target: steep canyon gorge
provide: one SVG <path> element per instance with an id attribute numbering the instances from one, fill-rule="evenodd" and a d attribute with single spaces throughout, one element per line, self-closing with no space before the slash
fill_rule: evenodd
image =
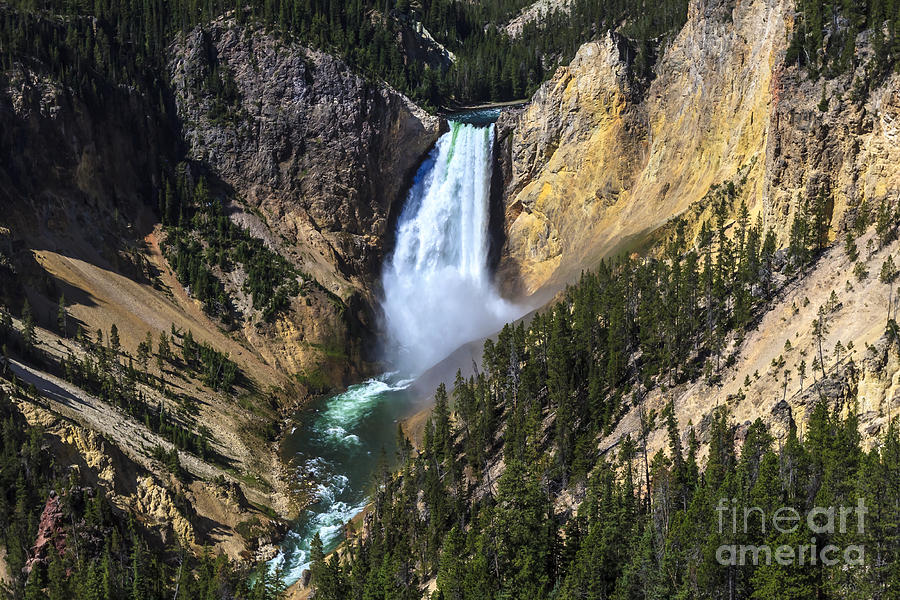
<path id="1" fill-rule="evenodd" d="M 392 445 L 395 426 L 431 400 L 407 397 L 405 377 L 371 379 L 392 368 L 379 343 L 391 318 L 400 330 L 440 322 L 419 341 L 438 353 L 419 352 L 415 376 L 462 344 L 492 336 L 505 323 L 554 298 L 602 261 L 627 256 L 638 262 L 663 255 L 666 241 L 682 226 L 688 248 L 699 248 L 703 224 L 727 196 L 724 228 L 735 234 L 742 211 L 773 232 L 779 249 L 791 244 L 792 226 L 811 200 L 824 195 L 829 246 L 803 277 L 787 277 L 783 250 L 776 281 L 785 284 L 748 333 L 722 342 L 733 358 L 715 383 L 704 378 L 629 389 L 620 420 L 596 441 L 601 456 L 642 430 L 645 411 L 673 406 L 678 423 L 696 425 L 704 458 L 716 407 L 727 405 L 741 435 L 759 417 L 784 441 L 793 422 L 808 422 L 817 393 L 789 378 L 814 344 L 855 349 L 855 362 L 842 365 L 838 355 L 826 399 L 844 411 L 856 406 L 864 442 L 871 445 L 900 407 L 898 343 L 885 335 L 884 318 L 896 290 L 879 280 L 878 269 L 899 243 L 861 249 L 876 234 L 864 231 L 858 242 L 871 277 L 856 278 L 841 241 L 862 211 L 900 200 L 900 74 L 890 73 L 862 92 L 874 50 L 864 31 L 851 69 L 825 80 L 786 60 L 797 9 L 791 0 L 689 0 L 686 23 L 659 48 L 650 78 L 636 74 L 634 41 L 613 30 L 583 44 L 526 102 L 503 108 L 488 137 L 464 141 L 480 159 L 459 169 L 481 177 L 490 240 L 474 254 L 479 315 L 489 315 L 469 329 L 453 325 L 471 310 L 446 299 L 472 282 L 433 267 L 428 273 L 445 281 L 420 296 L 409 284 L 401 259 L 421 253 L 422 230 L 434 227 L 440 256 L 443 238 L 434 220 L 415 223 L 419 238 L 404 239 L 405 208 L 428 160 L 452 161 L 458 126 L 334 55 L 225 15 L 179 36 L 166 48 L 165 77 L 155 97 L 121 84 L 100 90 L 105 110 L 37 65 L 16 61 L 0 78 L 0 283 L 0 301 L 18 308 L 26 298 L 40 328 L 35 337 L 49 367 L 9 360 L 14 377 L 3 390 L 33 383 L 35 391 L 15 400 L 28 423 L 44 428 L 54 452 L 75 466 L 84 482 L 109 489 L 118 509 L 133 513 L 164 540 L 175 538 L 195 549 L 207 544 L 248 565 L 273 559 L 289 527 L 323 489 L 313 455 L 296 470 L 281 444 L 304 417 L 310 438 L 377 414 L 379 444 Z M 240 372 L 231 389 L 221 391 L 187 355 L 150 366 L 151 375 L 130 384 L 155 409 L 141 418 L 114 404 L 106 390 L 70 386 L 62 365 L 91 354 L 82 332 L 108 344 L 113 323 L 122 363 L 140 362 L 142 344 L 215 349 Z M 194 280 L 186 282 L 175 260 L 180 244 L 202 258 L 227 301 L 210 310 Z M 265 306 L 254 294 L 252 270 L 267 261 L 285 273 L 286 296 Z M 209 455 L 186 451 L 151 421 L 167 411 L 212 449 Z M 178 242 L 162 215 L 182 195 L 221 201 L 221 214 L 208 216 L 202 203 L 174 217 L 187 236 Z M 365 473 L 354 473 L 354 494 L 323 526 L 339 533 L 342 523 L 366 506 Z M 812 322 L 837 291 L 824 342 L 813 333 Z M 667 430 L 661 426 L 646 434 L 649 452 L 667 447 Z M 399 327 L 411 302 L 426 302 L 433 310 Z M 201 241 L 203 228 L 228 232 L 220 249 Z M 404 427 L 420 446 L 425 410 Z M 562 512 L 577 504 L 576 493 L 563 490 L 553 502 Z M 174 452 L 189 479 L 173 477 L 164 452 Z M 378 413 L 379 394 L 400 398 L 393 412 Z M 499 478 L 504 459 L 494 455 L 484 471 Z M 460 193 L 445 192 L 437 208 L 452 206 Z M 481 136 L 484 130 L 463 126 L 461 136 Z M 68 321 L 56 330 L 58 303 Z M 301 563 L 307 562 L 310 540 L 304 537 Z M 421 38 L 447 52 L 419 26 Z M 290 451 L 311 453 L 306 440 Z"/>

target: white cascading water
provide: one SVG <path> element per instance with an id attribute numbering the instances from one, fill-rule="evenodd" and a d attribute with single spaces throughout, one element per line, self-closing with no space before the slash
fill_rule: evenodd
<path id="1" fill-rule="evenodd" d="M 435 364 L 461 345 L 493 332 L 504 323 L 519 316 L 520 311 L 499 296 L 492 281 L 488 266 L 489 231 L 489 203 L 494 125 L 483 127 L 451 121 L 450 131 L 442 136 L 417 174 L 398 223 L 394 252 L 385 266 L 382 280 L 384 290 L 383 311 L 391 360 L 406 372 L 417 374 Z"/>

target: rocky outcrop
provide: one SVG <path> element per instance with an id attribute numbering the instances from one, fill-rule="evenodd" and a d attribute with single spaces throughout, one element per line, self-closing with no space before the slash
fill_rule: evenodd
<path id="1" fill-rule="evenodd" d="M 196 540 L 193 526 L 182 510 L 177 507 L 168 489 L 160 485 L 150 476 L 138 477 L 136 494 L 128 499 L 131 503 L 130 509 L 147 520 L 150 524 L 163 527 L 170 527 L 179 541 L 186 544 L 194 544 Z"/>
<path id="2" fill-rule="evenodd" d="M 524 28 L 534 23 L 539 23 L 546 20 L 552 15 L 557 12 L 568 14 L 573 3 L 572 0 L 536 0 L 535 2 L 525 7 L 502 28 L 511 37 L 515 37 L 520 36 Z"/>
<path id="3" fill-rule="evenodd" d="M 869 346 L 863 357 L 859 374 L 855 381 L 857 409 L 865 432 L 871 436 L 875 436 L 884 432 L 888 424 L 888 419 L 895 417 L 897 408 L 900 404 L 900 350 L 897 340 L 884 336 L 875 343 Z"/>
<path id="4" fill-rule="evenodd" d="M 744 429 L 759 417 L 777 439 L 784 440 L 793 422 L 803 434 L 816 405 L 821 401 L 844 416 L 855 410 L 863 446 L 876 445 L 900 410 L 900 347 L 894 333 L 887 328 L 886 311 L 892 291 L 874 275 L 888 256 L 898 256 L 900 241 L 896 240 L 870 254 L 861 251 L 860 261 L 872 275 L 860 280 L 852 274 L 854 264 L 839 243 L 829 247 L 806 275 L 786 286 L 738 345 L 732 364 L 724 369 L 719 382 L 708 382 L 703 378 L 666 388 L 658 386 L 643 396 L 618 424 L 615 432 L 601 441 L 601 451 L 614 447 L 627 435 L 634 437 L 639 430 L 642 411 L 663 411 L 671 401 L 677 420 L 685 432 L 692 423 L 702 444 L 706 442 L 715 410 L 726 409 L 732 422 Z M 811 367 L 819 355 L 819 345 L 813 331 L 813 321 L 824 317 L 828 330 L 820 345 L 825 366 Z M 658 428 L 648 443 L 651 453 L 667 446 L 666 427 Z M 875 235 L 873 226 L 856 242 L 864 248 Z"/>
<path id="5" fill-rule="evenodd" d="M 623 40 L 615 34 L 608 34 L 603 40 L 583 45 L 570 65 L 561 69 L 537 91 L 530 104 L 521 112 L 503 114 L 497 124 L 499 153 L 505 191 L 506 244 L 500 268 L 500 279 L 507 293 L 532 293 L 552 278 L 558 270 L 582 261 L 582 253 L 604 217 L 611 216 L 623 194 L 633 187 L 635 175 L 643 160 L 646 132 L 644 120 L 634 106 L 624 56 Z"/>
<path id="6" fill-rule="evenodd" d="M 258 209 L 278 238 L 294 246 L 293 259 L 334 293 L 346 299 L 355 290 L 369 294 L 377 278 L 393 212 L 399 208 L 408 181 L 422 157 L 438 136 L 441 122 L 386 85 L 368 82 L 338 59 L 226 21 L 218 21 L 204 28 L 200 27 L 173 48 L 170 70 L 190 155 L 205 162 L 253 208 Z M 234 83 L 233 94 L 224 96 L 227 109 L 217 111 L 214 79 Z"/>
<path id="7" fill-rule="evenodd" d="M 66 537 L 63 525 L 64 517 L 59 497 L 55 492 L 51 491 L 42 511 L 38 525 L 38 532 L 34 543 L 29 553 L 29 557 L 25 567 L 25 572 L 30 573 L 36 564 L 51 560 L 51 553 L 55 552 L 60 556 L 64 556 L 66 549 Z"/>
<path id="8" fill-rule="evenodd" d="M 821 192 L 831 199 L 832 229 L 836 230 L 844 222 L 845 216 L 865 201 L 874 208 L 885 198 L 895 200 L 900 192 L 900 170 L 896 169 L 900 155 L 900 78 L 895 74 L 869 93 L 859 89 L 859 81 L 865 80 L 867 52 L 862 52 L 857 69 L 827 82 L 811 81 L 795 68 L 784 67 L 773 82 L 772 109 L 769 119 L 769 143 L 766 149 L 766 172 L 763 189 L 763 207 L 767 221 L 785 238 L 794 215 L 804 199 L 813 197 Z"/>
<path id="9" fill-rule="evenodd" d="M 438 42 L 426 28 L 423 23 L 397 11 L 391 14 L 398 26 L 397 40 L 402 50 L 405 62 L 425 65 L 433 69 L 444 69 L 450 67 L 456 59 L 455 55 L 444 46 Z"/>
<path id="10" fill-rule="evenodd" d="M 60 440 L 65 444 L 72 447 L 81 458 L 89 469 L 95 472 L 98 480 L 108 486 L 111 491 L 115 489 L 115 479 L 116 471 L 114 463 L 105 445 L 105 440 L 98 432 L 69 424 L 63 428 L 60 434 Z"/>
<path id="11" fill-rule="evenodd" d="M 649 88 L 639 96 L 629 90 L 627 57 L 612 37 L 581 47 L 574 60 L 540 88 L 525 111 L 505 115 L 498 124 L 506 208 L 506 244 L 502 255 L 500 277 L 507 293 L 532 293 L 543 287 L 557 287 L 604 257 L 638 247 L 648 235 L 692 205 L 700 206 L 713 185 L 735 182 L 752 215 L 760 214 L 784 243 L 794 215 L 804 200 L 823 192 L 830 200 L 832 234 L 839 229 L 846 215 L 864 200 L 874 205 L 900 191 L 900 143 L 900 79 L 895 75 L 868 91 L 863 84 L 870 56 L 863 32 L 855 70 L 830 80 L 809 80 L 806 70 L 784 62 L 786 43 L 791 36 L 793 8 L 788 0 L 691 1 L 685 26 L 663 51 Z"/>
<path id="12" fill-rule="evenodd" d="M 745 193 L 752 206 L 761 197 L 770 97 L 770 83 L 785 42 L 785 3 L 781 0 L 753 0 L 746 2 L 691 2 L 687 24 L 664 51 L 649 89 L 639 96 L 629 90 L 627 56 L 614 36 L 583 46 L 573 61 L 542 86 L 527 109 L 503 125 L 511 130 L 507 190 L 507 242 L 502 261 L 502 276 L 507 279 L 520 275 L 522 292 L 532 293 L 543 286 L 560 285 L 604 256 L 635 247 L 648 234 L 704 196 L 713 184 L 733 179 L 741 170 L 747 178 Z"/>

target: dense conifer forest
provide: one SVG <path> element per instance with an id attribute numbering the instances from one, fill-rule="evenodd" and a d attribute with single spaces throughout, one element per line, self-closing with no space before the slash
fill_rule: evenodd
<path id="1" fill-rule="evenodd" d="M 559 489 L 556 460 L 541 454 L 538 427 L 533 427 L 530 442 L 519 448 L 503 442 L 504 472 L 486 491 L 470 484 L 479 458 L 456 454 L 470 442 L 466 418 L 436 411 L 431 438 L 422 453 L 407 459 L 398 476 L 381 475 L 365 537 L 348 547 L 343 561 L 325 557 L 319 540 L 313 548 L 312 580 L 319 598 L 423 598 L 421 586 L 436 576 L 436 599 L 549 598 L 583 599 L 696 598 L 892 598 L 900 579 L 900 532 L 897 525 L 900 479 L 900 440 L 895 422 L 872 451 L 862 451 L 854 415 L 844 419 L 819 402 L 803 437 L 794 426 L 781 447 L 758 419 L 746 431 L 739 457 L 735 451 L 735 429 L 725 409 L 719 410 L 710 430 L 710 451 L 704 471 L 698 469 L 698 444 L 693 427 L 685 448 L 670 408 L 661 415 L 648 415 L 648 423 L 658 418 L 669 431 L 669 449 L 647 457 L 643 438 L 629 439 L 603 458 L 580 453 L 594 465 L 577 510 L 558 508 L 552 500 Z M 870 515 L 860 529 L 856 514 L 846 531 L 816 533 L 802 527 L 788 534 L 775 530 L 769 520 L 778 509 L 792 509 L 805 520 L 813 507 L 855 507 L 861 498 Z M 798 559 L 786 566 L 763 559 L 756 564 L 738 549 L 742 546 L 790 547 Z M 487 378 L 459 383 L 452 392 L 461 399 L 473 391 L 483 396 L 481 410 L 508 411 L 503 405 L 493 406 Z M 836 559 L 849 548 L 857 566 L 811 562 L 828 545 L 836 546 Z M 646 481 L 634 464 L 650 466 Z M 443 390 L 438 392 L 438 407 L 445 408 Z M 733 513 L 742 524 L 733 532 Z M 753 510 L 744 528 L 744 510 Z M 736 549 L 717 554 L 722 545 Z M 476 409 L 477 419 L 491 419 Z"/>
<path id="2" fill-rule="evenodd" d="M 607 2 L 576 0 L 539 20 L 525 25 L 518 36 L 509 36 L 502 26 L 531 3 L 521 0 L 492 0 L 484 2 L 441 0 L 378 2 L 371 0 L 257 0 L 249 2 L 226 0 L 97 2 L 50 0 L 14 0 L 0 9 L 0 42 L 4 71 L 18 59 L 30 63 L 39 60 L 76 89 L 102 100 L 108 92 L 105 87 L 116 84 L 137 85 L 157 95 L 165 88 L 163 72 L 167 46 L 175 36 L 227 13 L 240 22 L 254 22 L 314 47 L 334 51 L 365 75 L 383 80 L 431 107 L 527 97 L 584 43 L 608 30 L 620 30 L 630 41 L 635 76 L 644 81 L 652 76 L 652 67 L 659 49 L 683 24 L 687 15 L 686 0 L 668 0 L 650 5 L 630 0 Z M 895 0 L 877 0 L 869 3 L 799 2 L 798 23 L 787 60 L 808 66 L 811 76 L 833 76 L 855 65 L 858 34 L 870 29 L 880 74 L 889 71 L 898 59 L 900 11 Z M 401 27 L 414 27 L 419 22 L 458 60 L 450 64 L 428 66 L 404 56 L 399 40 Z M 219 91 L 227 96 L 227 85 Z"/>
<path id="3" fill-rule="evenodd" d="M 685 222 L 675 223 L 672 234 L 654 258 L 610 260 L 567 290 L 562 300 L 524 325 L 506 326 L 495 341 L 486 341 L 481 372 L 468 379 L 458 375 L 452 390 L 439 387 L 421 451 L 415 451 L 400 431 L 399 472 L 382 471 L 375 483 L 372 509 L 341 557 L 326 558 L 317 540 L 311 577 L 319 598 L 427 598 L 423 588 L 435 579 L 433 599 L 580 598 L 892 598 L 900 579 L 900 439 L 896 419 L 869 452 L 862 448 L 854 408 L 825 401 L 826 382 L 853 369 L 853 359 L 837 347 L 831 357 L 821 353 L 813 360 L 808 387 L 817 400 L 803 434 L 792 417 L 786 437 L 776 439 L 760 419 L 740 431 L 723 405 L 703 428 L 710 451 L 703 470 L 699 469 L 699 424 L 677 423 L 671 402 L 662 413 L 642 412 L 639 431 L 600 453 L 598 442 L 646 392 L 702 377 L 713 383 L 734 357 L 736 344 L 785 285 L 808 272 L 829 242 L 824 193 L 808 201 L 793 222 L 788 248 L 778 251 L 771 233 L 748 221 L 744 205 L 734 206 L 732 185 L 713 193 L 714 217 L 701 222 L 695 245 L 685 243 Z M 744 544 L 792 547 L 811 556 L 827 546 L 864 546 L 867 553 L 856 565 L 815 563 L 738 562 L 723 565 L 719 547 Z M 777 531 L 759 517 L 788 506 L 806 519 L 814 507 L 855 507 L 861 498 L 870 512 L 865 527 L 838 532 Z M 896 238 L 899 206 L 883 203 L 877 208 L 859 205 L 846 248 L 853 257 L 856 237 L 873 224 L 879 246 Z M 659 427 L 668 432 L 668 449 L 649 456 L 647 436 Z M 820 340 L 837 300 L 829 300 L 812 326 Z M 753 508 L 747 527 L 731 532 L 732 516 Z M 891 319 L 884 332 L 896 349 L 898 328 Z M 726 214 L 736 214 L 734 235 L 726 234 Z M 559 498 L 574 493 L 577 509 Z M 897 271 L 885 260 L 889 279 Z"/>
<path id="4" fill-rule="evenodd" d="M 371 0 L 276 0 L 236 2 L 230 0 L 97 2 L 16 0 L 1 10 L 3 69 L 9 68 L 14 60 L 41 61 L 62 79 L 90 96 L 105 97 L 104 87 L 115 84 L 138 85 L 149 91 L 162 88 L 167 46 L 175 36 L 229 13 L 240 22 L 254 22 L 319 49 L 333 50 L 365 75 L 384 80 L 428 106 L 525 98 L 562 63 L 567 62 L 581 44 L 607 30 L 624 26 L 623 32 L 634 38 L 640 73 L 648 76 L 656 46 L 685 22 L 686 0 L 667 0 L 652 7 L 624 0 L 609 3 L 575 0 L 568 13 L 559 12 L 526 26 L 520 35 L 511 37 L 500 27 L 530 3 L 520 0 L 496 0 L 474 3 L 449 0 L 378 2 Z M 413 27 L 420 22 L 459 60 L 452 64 L 428 66 L 404 56 L 399 39 L 401 27 Z"/>

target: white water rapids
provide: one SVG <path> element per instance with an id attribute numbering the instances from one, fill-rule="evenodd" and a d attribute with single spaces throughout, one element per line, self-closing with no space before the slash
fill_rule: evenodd
<path id="1" fill-rule="evenodd" d="M 494 333 L 505 323 L 522 315 L 526 309 L 503 300 L 494 288 L 488 263 L 490 210 L 489 205 L 494 127 L 450 122 L 450 131 L 443 135 L 417 172 L 398 221 L 394 251 L 383 267 L 384 298 L 382 304 L 386 359 L 397 371 L 349 388 L 299 415 L 297 427 L 286 440 L 283 450 L 297 466 L 299 479 L 315 479 L 317 502 L 307 509 L 270 566 L 283 568 L 286 582 L 294 583 L 309 566 L 310 543 L 317 533 L 322 539 L 327 553 L 342 540 L 343 524 L 366 505 L 368 488 L 382 449 L 391 457 L 395 447 L 396 423 L 421 406 L 407 391 L 412 379 L 466 343 Z"/>

